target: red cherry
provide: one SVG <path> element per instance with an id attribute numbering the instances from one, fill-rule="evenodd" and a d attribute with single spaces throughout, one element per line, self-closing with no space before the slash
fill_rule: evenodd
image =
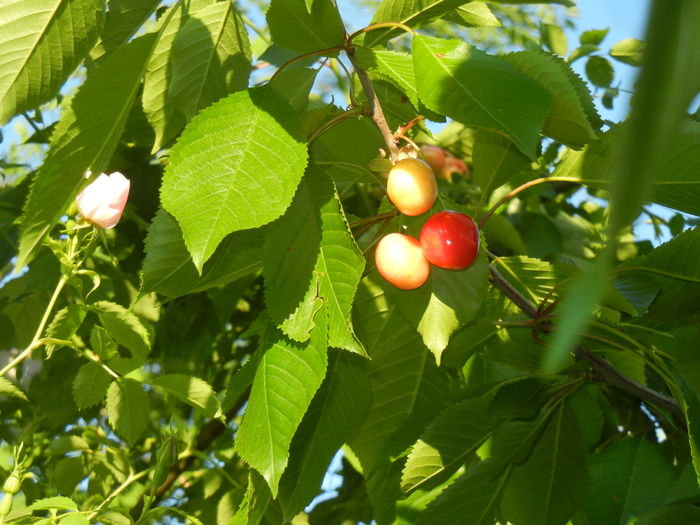
<path id="1" fill-rule="evenodd" d="M 425 256 L 433 264 L 444 269 L 457 270 L 462 270 L 470 266 L 478 256 L 480 237 L 478 229 L 472 218 L 465 214 L 454 211 L 441 211 L 431 216 L 426 222 L 421 230 L 420 239 L 422 249 Z"/>

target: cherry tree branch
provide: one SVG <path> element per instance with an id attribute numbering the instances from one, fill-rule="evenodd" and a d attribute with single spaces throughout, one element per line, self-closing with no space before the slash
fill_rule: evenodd
<path id="1" fill-rule="evenodd" d="M 621 373 L 605 360 L 582 346 L 577 344 L 576 352 L 577 357 L 587 360 L 606 382 L 644 401 L 669 411 L 681 421 L 683 420 L 683 413 L 677 402 L 672 398 L 649 388 L 637 382 Z M 524 313 L 531 318 L 535 318 L 537 314 L 537 308 L 502 276 L 494 266 L 489 265 L 490 277 L 491 282 L 500 290 Z"/>

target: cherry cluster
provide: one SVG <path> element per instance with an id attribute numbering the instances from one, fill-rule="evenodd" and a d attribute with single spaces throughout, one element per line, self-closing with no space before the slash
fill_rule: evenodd
<path id="1" fill-rule="evenodd" d="M 450 210 L 434 213 L 423 225 L 419 239 L 400 233 L 391 233 L 380 239 L 375 252 L 375 263 L 380 274 L 389 282 L 398 288 L 406 290 L 416 289 L 425 283 L 430 273 L 431 264 L 449 270 L 463 270 L 470 266 L 476 258 L 479 250 L 479 231 L 473 219 L 465 214 Z M 438 191 L 434 170 L 428 163 L 416 158 L 406 158 L 397 162 L 389 172 L 387 183 L 387 196 L 402 214 L 410 216 L 422 215 L 432 207 L 437 197 Z M 429 150 L 426 160 L 435 162 L 435 156 L 441 152 Z M 429 147 L 442 151 L 442 163 L 437 166 L 444 166 L 445 152 L 441 148 Z"/>

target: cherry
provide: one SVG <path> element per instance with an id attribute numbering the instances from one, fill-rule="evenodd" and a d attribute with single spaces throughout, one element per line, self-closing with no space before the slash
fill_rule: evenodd
<path id="1" fill-rule="evenodd" d="M 480 238 L 478 229 L 472 218 L 465 214 L 454 211 L 441 211 L 433 215 L 425 222 L 420 235 L 420 241 L 424 255 L 433 264 L 442 268 L 453 270 L 462 270 L 470 266 L 478 256 Z"/>
<path id="2" fill-rule="evenodd" d="M 430 145 L 421 146 L 421 151 L 426 161 L 430 166 L 438 177 L 444 178 L 447 158 L 445 150 L 441 147 Z"/>
<path id="3" fill-rule="evenodd" d="M 396 163 L 389 172 L 387 183 L 387 196 L 401 213 L 411 216 L 419 215 L 431 208 L 437 196 L 437 185 L 433 171 L 427 163 L 421 160 L 413 158 L 406 158 Z"/>
<path id="4" fill-rule="evenodd" d="M 423 253 L 420 242 L 412 237 L 398 233 L 391 233 L 382 238 L 376 247 L 375 256 L 375 263 L 380 274 L 390 283 L 400 289 L 410 290 L 420 287 L 428 278 L 430 271 L 430 264 Z"/>

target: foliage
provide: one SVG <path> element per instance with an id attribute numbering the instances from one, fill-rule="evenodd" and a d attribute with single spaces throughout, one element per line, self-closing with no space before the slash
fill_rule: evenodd
<path id="1" fill-rule="evenodd" d="M 570 51 L 564 29 L 573 27 L 567 1 L 484 2 L 404 0 L 335 3 L 329 0 L 270 0 L 269 5 L 251 1 L 0 0 L 0 123 L 33 128 L 28 148 L 10 147 L 0 162 L 0 473 L 4 482 L 0 523 L 339 524 L 343 523 L 560 525 L 690 523 L 700 520 L 700 229 L 700 127 L 687 111 L 700 86 L 698 68 L 700 3 L 655 1 L 645 43 L 631 38 L 603 47 L 608 29 L 588 29 Z M 381 279 L 373 262 L 373 248 L 390 231 L 417 236 L 429 216 L 446 208 L 468 213 L 480 224 L 482 247 L 475 263 L 463 272 L 435 268 L 419 289 L 402 292 Z M 384 196 L 386 171 L 399 156 L 417 156 L 416 144 L 438 144 L 466 166 L 439 180 L 439 197 L 429 212 L 415 217 L 400 216 Z M 104 231 L 80 221 L 73 203 L 89 172 L 123 172 L 131 181 L 131 199 L 117 228 Z M 641 68 L 631 116 L 619 124 L 600 118 L 594 95 L 609 109 L 617 97 L 616 61 Z M 654 245 L 633 236 L 633 223 L 648 215 L 665 242 Z M 351 14 L 367 9 L 371 24 L 353 33 Z M 657 204 L 679 211 L 668 223 L 654 214 Z M 324 475 L 337 473 L 337 489 L 324 495 Z M 585 80 L 571 68 L 580 59 Z"/>

